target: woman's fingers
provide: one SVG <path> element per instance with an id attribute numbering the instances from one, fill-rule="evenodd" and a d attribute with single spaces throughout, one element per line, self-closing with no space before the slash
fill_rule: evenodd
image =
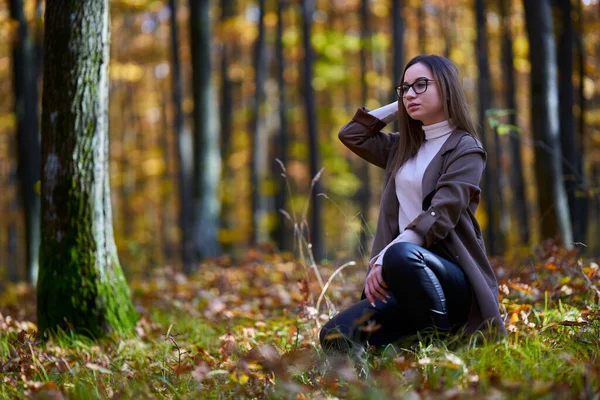
<path id="1" fill-rule="evenodd" d="M 376 298 L 380 299 L 382 302 L 387 303 L 386 296 L 387 298 L 387 293 L 384 288 L 383 288 L 378 284 L 377 283 L 373 285 L 374 287 L 374 292 L 373 296 Z"/>
<path id="2" fill-rule="evenodd" d="M 371 287 L 371 291 L 372 297 L 379 299 L 385 303 L 387 302 L 386 299 L 387 293 L 384 288 L 380 286 L 379 282 L 377 280 L 377 272 L 375 269 L 369 278 Z"/>
<path id="3" fill-rule="evenodd" d="M 380 266 L 375 272 L 375 278 L 376 278 L 379 285 L 380 286 L 385 289 L 389 288 L 388 287 L 386 283 L 384 282 L 382 274 L 382 267 Z"/>

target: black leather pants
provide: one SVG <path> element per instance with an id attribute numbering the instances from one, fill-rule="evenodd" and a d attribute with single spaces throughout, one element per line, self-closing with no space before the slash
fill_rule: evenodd
<path id="1" fill-rule="evenodd" d="M 385 303 L 376 299 L 374 308 L 365 298 L 337 314 L 320 331 L 320 342 L 325 351 L 347 352 L 352 346 L 368 344 L 378 346 L 384 346 L 406 336 L 413 335 L 424 328 L 433 327 L 441 331 L 452 331 L 465 324 L 471 305 L 471 287 L 465 274 L 459 266 L 431 251 L 412 243 L 402 242 L 392 246 L 386 251 L 383 261 L 382 272 L 391 298 Z"/>

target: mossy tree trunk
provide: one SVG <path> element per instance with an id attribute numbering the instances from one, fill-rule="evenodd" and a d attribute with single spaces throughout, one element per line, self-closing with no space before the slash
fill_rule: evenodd
<path id="1" fill-rule="evenodd" d="M 44 83 L 42 105 L 42 218 L 39 279 L 38 284 L 38 323 L 40 332 L 62 328 L 97 337 L 112 331 L 122 333 L 131 329 L 137 318 L 119 262 L 113 236 L 108 169 L 108 75 L 109 53 L 109 0 L 47 0 L 45 15 L 45 38 Z"/>

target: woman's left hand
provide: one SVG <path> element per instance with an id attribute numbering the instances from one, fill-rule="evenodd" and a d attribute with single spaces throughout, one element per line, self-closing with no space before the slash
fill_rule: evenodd
<path id="1" fill-rule="evenodd" d="M 376 265 L 371 267 L 372 268 L 366 279 L 365 288 L 365 294 L 369 302 L 374 306 L 375 299 L 378 299 L 387 304 L 386 298 L 390 297 L 387 291 L 388 286 L 384 281 L 382 275 L 382 265 Z"/>

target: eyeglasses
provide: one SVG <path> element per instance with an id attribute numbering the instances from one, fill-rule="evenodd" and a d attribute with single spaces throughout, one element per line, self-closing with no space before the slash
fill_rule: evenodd
<path id="1" fill-rule="evenodd" d="M 403 84 L 399 85 L 395 88 L 398 98 L 402 98 L 406 96 L 411 87 L 416 94 L 422 94 L 427 90 L 428 86 L 428 82 L 436 80 L 425 78 L 421 78 L 423 79 L 419 79 L 412 84 Z"/>

